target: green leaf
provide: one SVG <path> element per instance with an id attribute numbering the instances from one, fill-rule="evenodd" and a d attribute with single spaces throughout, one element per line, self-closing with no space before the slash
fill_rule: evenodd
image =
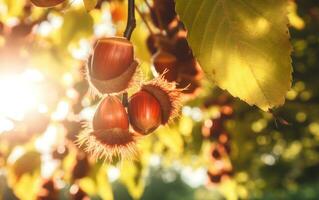
<path id="1" fill-rule="evenodd" d="M 94 9 L 97 4 L 98 0 L 83 0 L 84 4 L 85 7 L 87 11 L 89 11 L 93 9 Z"/>
<path id="2" fill-rule="evenodd" d="M 283 104 L 285 99 L 285 95 L 291 86 L 291 75 L 292 71 L 290 53 L 291 55 L 291 46 L 289 40 L 287 13 L 287 0 L 222 0 L 176 0 L 176 9 L 188 30 L 188 40 L 194 53 L 206 74 L 220 87 L 229 91 L 233 96 L 238 97 L 251 105 L 256 105 L 264 111 Z"/>
<path id="3" fill-rule="evenodd" d="M 83 12 L 83 10 L 78 9 L 76 10 L 70 10 L 64 14 L 64 20 L 61 29 L 60 34 L 61 40 L 61 44 L 63 47 L 68 45 L 72 42 L 77 43 L 80 39 L 91 36 L 93 32 L 93 19 L 89 13 Z"/>

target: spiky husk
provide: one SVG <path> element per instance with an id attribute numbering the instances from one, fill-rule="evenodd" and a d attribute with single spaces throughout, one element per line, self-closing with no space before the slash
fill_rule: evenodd
<path id="1" fill-rule="evenodd" d="M 142 90 L 144 90 L 148 92 L 154 96 L 159 102 L 161 106 L 162 112 L 162 125 L 166 124 L 172 120 L 179 115 L 179 111 L 181 107 L 181 92 L 185 89 L 177 89 L 176 87 L 176 83 L 174 82 L 168 82 L 164 77 L 165 71 L 163 74 L 148 82 L 142 85 Z"/>
<path id="2" fill-rule="evenodd" d="M 117 128 L 113 128 L 115 129 L 104 130 L 90 131 L 88 130 L 80 134 L 77 141 L 77 145 L 84 148 L 84 150 L 90 154 L 95 158 L 104 160 L 106 162 L 111 163 L 113 159 L 130 160 L 135 159 L 137 152 L 135 136 L 128 130 L 124 130 Z"/>
<path id="3" fill-rule="evenodd" d="M 98 95 L 116 93 L 120 93 L 125 91 L 129 88 L 134 84 L 135 80 L 134 81 L 135 76 L 134 76 L 139 63 L 136 59 L 133 62 L 127 69 L 124 73 L 117 77 L 109 80 L 103 80 L 95 79 L 92 75 L 91 77 L 90 65 L 90 61 L 87 67 L 87 78 L 90 84 L 93 93 Z"/>

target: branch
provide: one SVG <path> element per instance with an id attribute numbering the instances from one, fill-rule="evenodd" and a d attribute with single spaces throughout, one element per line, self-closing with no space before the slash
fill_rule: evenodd
<path id="1" fill-rule="evenodd" d="M 122 96 L 122 105 L 125 107 L 129 106 L 128 105 L 128 93 L 126 92 L 124 92 Z"/>
<path id="2" fill-rule="evenodd" d="M 140 16 L 142 20 L 146 26 L 149 31 L 151 35 L 154 35 L 154 33 L 152 29 L 145 18 L 144 14 L 143 14 L 139 8 L 135 5 L 135 8 L 138 13 Z"/>
<path id="3" fill-rule="evenodd" d="M 134 30 L 136 26 L 135 11 L 135 0 L 128 0 L 128 14 L 127 25 L 124 33 L 124 37 L 126 37 L 129 41 Z"/>

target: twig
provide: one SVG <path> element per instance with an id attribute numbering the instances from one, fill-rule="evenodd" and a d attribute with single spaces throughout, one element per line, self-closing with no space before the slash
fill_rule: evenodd
<path id="1" fill-rule="evenodd" d="M 126 37 L 129 41 L 130 39 L 132 34 L 136 26 L 135 9 L 135 0 L 128 0 L 128 16 L 126 28 L 124 32 L 124 37 Z M 124 92 L 122 96 L 122 103 L 126 108 L 128 104 L 128 93 L 126 92 Z"/>
<path id="2" fill-rule="evenodd" d="M 135 0 L 128 0 L 128 16 L 126 28 L 124 33 L 124 37 L 126 37 L 129 41 L 130 39 L 132 34 L 136 26 L 135 11 Z"/>
<path id="3" fill-rule="evenodd" d="M 122 96 L 122 105 L 125 107 L 129 106 L 128 105 L 128 93 L 126 92 L 124 92 Z"/>
<path id="4" fill-rule="evenodd" d="M 135 8 L 138 13 L 143 21 L 147 28 L 151 34 L 152 35 L 154 35 L 154 33 L 149 24 L 145 18 L 144 14 L 141 12 L 139 8 L 135 5 Z"/>
<path id="5" fill-rule="evenodd" d="M 274 120 L 276 128 L 278 128 L 278 123 L 282 125 L 288 126 L 291 125 L 290 123 L 281 117 L 279 116 L 275 113 L 274 114 L 274 110 L 270 109 L 269 108 L 269 113 L 271 113 L 274 118 Z"/>

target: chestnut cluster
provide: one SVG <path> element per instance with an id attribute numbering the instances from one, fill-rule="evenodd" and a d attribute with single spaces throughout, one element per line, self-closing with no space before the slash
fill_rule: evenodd
<path id="1" fill-rule="evenodd" d="M 175 11 L 175 5 L 174 0 L 155 0 L 150 10 L 150 13 L 153 24 L 160 30 L 159 33 L 151 34 L 147 40 L 147 45 L 149 50 L 152 55 L 152 61 L 155 71 L 160 74 L 164 73 L 164 78 L 170 82 L 176 82 L 178 88 L 185 88 L 182 93 L 190 94 L 194 93 L 199 88 L 201 75 L 202 75 L 200 67 L 190 48 L 186 39 L 187 32 L 181 21 L 178 18 Z"/>
<path id="2" fill-rule="evenodd" d="M 134 56 L 134 49 L 133 45 L 127 38 L 121 37 L 100 38 L 95 44 L 93 53 L 88 62 L 87 71 L 87 78 L 93 91 L 102 97 L 94 116 L 91 131 L 81 134 L 78 141 L 80 145 L 85 145 L 87 151 L 91 153 L 97 158 L 103 157 L 107 161 L 111 161 L 118 158 L 131 158 L 136 152 L 135 144 L 137 137 L 147 135 L 154 131 L 161 125 L 167 124 L 172 118 L 176 116 L 179 106 L 178 102 L 180 90 L 176 89 L 175 84 L 167 82 L 162 76 L 139 85 L 139 90 L 127 99 L 127 90 L 136 84 L 136 72 L 139 64 L 137 60 Z"/>
<path id="3" fill-rule="evenodd" d="M 233 110 L 231 101 L 228 95 L 221 95 L 215 100 L 206 102 L 206 107 L 213 106 L 218 106 L 220 109 L 220 117 L 216 118 L 205 121 L 202 127 L 202 133 L 205 138 L 211 141 L 211 152 L 210 150 L 211 164 L 207 173 L 210 181 L 216 184 L 220 182 L 225 178 L 232 176 L 233 172 L 233 168 L 229 159 L 229 154 L 231 153 L 230 142 L 230 136 L 225 127 L 225 122 L 233 117 Z"/>

